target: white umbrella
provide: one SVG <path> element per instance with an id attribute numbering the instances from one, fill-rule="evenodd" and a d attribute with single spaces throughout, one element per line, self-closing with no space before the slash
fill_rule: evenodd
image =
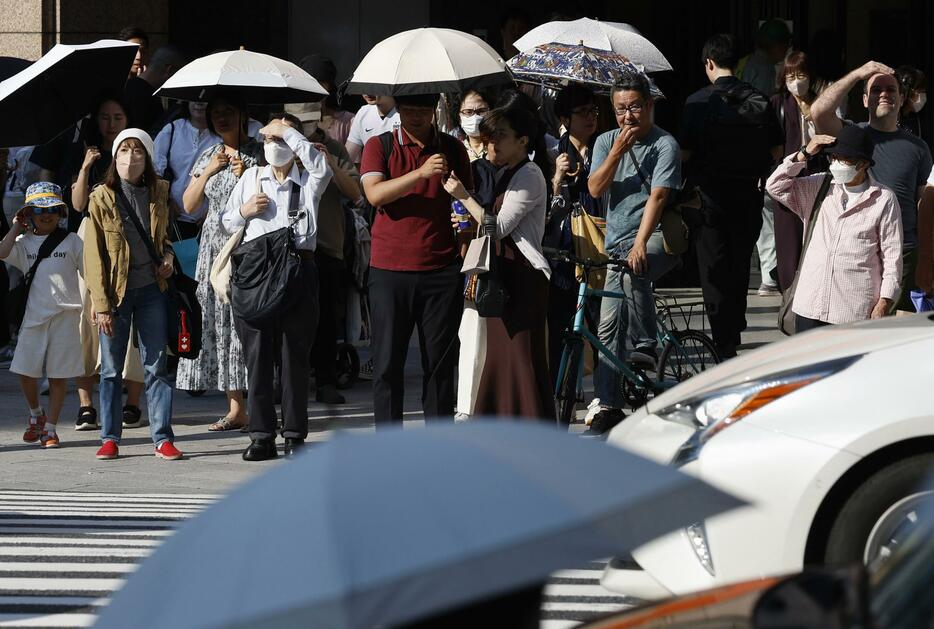
<path id="1" fill-rule="evenodd" d="M 268 104 L 311 102 L 323 99 L 329 94 L 312 76 L 295 64 L 270 55 L 240 49 L 235 51 L 221 52 L 196 59 L 180 69 L 157 91 L 157 95 L 184 101 L 207 101 L 216 92 L 234 92 L 247 103 L 259 105 Z"/>
<path id="2" fill-rule="evenodd" d="M 477 37 L 457 30 L 437 28 L 420 28 L 399 33 L 382 41 L 372 48 L 355 70 L 346 91 L 350 93 L 399 96 L 462 91 L 466 89 L 511 82 L 504 61 L 496 51 Z"/>
<path id="3" fill-rule="evenodd" d="M 587 18 L 571 21 L 554 21 L 543 24 L 531 30 L 515 42 L 514 46 L 521 51 L 526 51 L 543 44 L 552 43 L 575 44 L 610 51 L 625 56 L 635 65 L 643 67 L 645 72 L 651 72 L 672 70 L 672 66 L 658 48 L 631 25 L 624 23 L 608 22 Z"/>

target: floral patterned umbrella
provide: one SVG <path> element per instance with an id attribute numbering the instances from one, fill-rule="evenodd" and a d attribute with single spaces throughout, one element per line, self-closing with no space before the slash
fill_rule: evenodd
<path id="1" fill-rule="evenodd" d="M 560 43 L 547 43 L 523 52 L 510 59 L 506 64 L 516 81 L 538 85 L 560 90 L 572 83 L 578 83 L 586 85 L 599 93 L 608 93 L 613 84 L 628 74 L 641 74 L 648 79 L 653 97 L 657 99 L 664 98 L 663 94 L 646 74 L 624 56 L 608 51 L 580 45 L 572 45 Z"/>

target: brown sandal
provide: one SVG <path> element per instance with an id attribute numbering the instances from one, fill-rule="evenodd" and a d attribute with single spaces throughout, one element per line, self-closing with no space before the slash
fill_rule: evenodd
<path id="1" fill-rule="evenodd" d="M 218 432 L 239 430 L 246 426 L 246 424 L 235 424 L 226 417 L 222 417 L 216 422 L 208 426 L 208 431 L 213 432 Z"/>

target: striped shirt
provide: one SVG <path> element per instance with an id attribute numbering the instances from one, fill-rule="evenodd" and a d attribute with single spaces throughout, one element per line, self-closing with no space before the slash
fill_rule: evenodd
<path id="1" fill-rule="evenodd" d="M 832 184 L 821 206 L 811 239 L 802 261 L 792 311 L 801 316 L 829 323 L 843 323 L 869 319 L 872 310 L 881 297 L 894 300 L 898 296 L 902 265 L 902 228 L 900 210 L 895 194 L 870 177 L 868 188 L 854 199 L 848 199 L 843 184 Z M 793 155 L 785 159 L 769 178 L 766 187 L 768 194 L 807 222 L 825 174 L 797 177 L 807 164 L 796 162 Z"/>

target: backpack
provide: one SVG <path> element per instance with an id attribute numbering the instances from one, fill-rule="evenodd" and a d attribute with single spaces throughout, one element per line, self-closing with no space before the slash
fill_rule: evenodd
<path id="1" fill-rule="evenodd" d="M 776 124 L 775 115 L 766 96 L 748 84 L 740 82 L 726 89 L 714 87 L 708 102 L 708 111 L 703 137 L 705 175 L 715 179 L 758 179 L 767 175 L 772 165 L 770 127 Z"/>

